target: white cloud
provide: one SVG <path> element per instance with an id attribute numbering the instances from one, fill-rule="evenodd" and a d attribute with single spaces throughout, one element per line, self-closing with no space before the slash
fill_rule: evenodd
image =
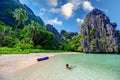
<path id="1" fill-rule="evenodd" d="M 48 11 L 54 13 L 59 13 L 60 12 L 60 8 L 52 8 Z"/>
<path id="2" fill-rule="evenodd" d="M 70 5 L 69 12 L 69 16 L 74 10 L 78 9 L 80 4 L 82 4 L 82 1 L 80 0 L 68 0 L 68 3 L 67 3 L 62 6 L 60 7 L 62 8 L 52 8 L 48 11 L 55 13 L 60 13 L 61 10 L 61 14 L 67 18 L 70 18 L 67 16 L 68 17 L 65 16 L 66 14 L 64 10 L 66 9 L 67 7 L 67 10 Z M 64 7 L 65 9 L 63 9 Z"/>
<path id="3" fill-rule="evenodd" d="M 81 5 L 83 9 L 87 11 L 90 11 L 94 9 L 94 8 L 89 1 L 83 0 L 68 0 L 68 3 L 67 3 L 63 5 L 59 8 L 52 7 L 49 11 L 50 12 L 55 13 L 59 13 L 64 17 L 67 19 L 68 19 L 72 16 L 73 16 L 75 10 L 78 10 L 80 7 Z M 51 0 L 54 1 L 58 1 L 56 0 Z M 51 3 L 52 3 L 52 2 L 51 1 Z"/>
<path id="4" fill-rule="evenodd" d="M 68 0 L 69 2 L 73 4 L 73 9 L 75 10 L 79 8 L 82 3 L 82 0 Z"/>
<path id="5" fill-rule="evenodd" d="M 84 10 L 89 11 L 93 10 L 94 8 L 89 1 L 83 0 L 68 0 L 68 3 L 67 3 L 62 6 L 61 6 L 60 10 L 62 15 L 66 18 L 68 19 L 69 18 L 73 15 L 74 11 L 80 8 L 81 4 L 82 5 Z"/>
<path id="6" fill-rule="evenodd" d="M 66 5 L 61 6 L 61 13 L 64 17 L 68 19 L 69 18 L 72 16 L 73 12 L 73 4 L 69 2 L 65 4 Z"/>
<path id="7" fill-rule="evenodd" d="M 84 1 L 83 4 L 83 9 L 89 11 L 93 10 L 94 8 L 89 1 Z"/>
<path id="8" fill-rule="evenodd" d="M 58 21 L 58 19 L 56 17 L 55 19 L 49 20 L 46 22 L 49 24 L 61 26 L 62 25 L 62 21 Z"/>
<path id="9" fill-rule="evenodd" d="M 57 6 L 58 2 L 58 0 L 49 0 L 47 1 L 50 6 Z"/>
<path id="10" fill-rule="evenodd" d="M 76 19 L 77 23 L 81 23 L 85 20 L 78 18 Z"/>

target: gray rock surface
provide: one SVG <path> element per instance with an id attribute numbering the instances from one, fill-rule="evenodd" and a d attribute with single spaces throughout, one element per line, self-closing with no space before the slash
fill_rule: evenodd
<path id="1" fill-rule="evenodd" d="M 115 28 L 117 27 L 116 23 L 111 23 L 109 18 L 105 15 L 105 13 L 100 10 L 96 9 L 93 9 L 92 11 L 88 13 L 89 14 L 85 17 L 84 21 L 81 26 L 81 32 L 82 36 L 81 43 L 83 47 L 83 51 L 86 52 L 112 52 L 110 53 L 118 52 L 118 46 L 117 41 L 118 43 L 118 37 L 117 37 Z"/>

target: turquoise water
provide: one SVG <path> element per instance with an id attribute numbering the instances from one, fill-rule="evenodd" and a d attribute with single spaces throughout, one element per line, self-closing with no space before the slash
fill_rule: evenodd
<path id="1" fill-rule="evenodd" d="M 64 54 L 57 56 L 53 57 L 48 60 L 44 62 L 38 62 L 37 64 L 25 69 L 20 71 L 16 74 L 16 78 L 13 80 L 120 80 L 120 55 L 109 55 L 87 54 Z M 74 67 L 70 70 L 66 69 L 65 66 L 67 63 L 71 65 L 70 66 Z"/>

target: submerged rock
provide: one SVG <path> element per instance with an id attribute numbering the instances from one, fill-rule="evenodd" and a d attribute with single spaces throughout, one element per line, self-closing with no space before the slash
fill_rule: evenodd
<path id="1" fill-rule="evenodd" d="M 81 43 L 83 47 L 83 51 L 86 52 L 118 52 L 118 43 L 117 45 L 118 40 L 115 29 L 117 27 L 116 23 L 111 23 L 109 18 L 105 15 L 105 13 L 100 10 L 96 9 L 94 9 L 85 17 L 84 21 L 81 26 L 81 33 L 82 37 L 81 39 Z"/>

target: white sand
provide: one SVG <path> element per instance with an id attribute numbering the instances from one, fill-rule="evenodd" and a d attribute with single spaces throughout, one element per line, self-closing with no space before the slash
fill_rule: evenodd
<path id="1" fill-rule="evenodd" d="M 17 54 L 3 55 L 0 56 L 0 80 L 6 80 L 4 78 L 11 75 L 13 73 L 18 70 L 25 68 L 34 64 L 37 63 L 37 58 L 44 57 L 45 56 L 49 56 L 49 57 L 57 55 L 57 53 L 33 53 L 29 54 Z"/>
<path id="2" fill-rule="evenodd" d="M 9 76 L 16 71 L 23 69 L 32 65 L 38 62 L 37 59 L 38 58 L 46 56 L 52 57 L 53 56 L 61 54 L 76 54 L 74 53 L 69 52 L 65 53 L 38 53 L 24 54 L 14 54 L 4 55 L 0 55 L 0 80 L 7 80 L 5 79 L 4 78 Z"/>
<path id="3" fill-rule="evenodd" d="M 4 72 L 5 74 L 5 72 L 10 73 L 23 68 L 27 67 L 36 63 L 37 62 L 37 58 L 44 57 L 45 56 L 49 56 L 50 57 L 56 55 L 56 53 L 38 53 L 40 54 L 36 53 L 31 53 L 33 54 L 17 54 L 5 55 L 1 55 L 0 58 L 0 73 Z"/>

